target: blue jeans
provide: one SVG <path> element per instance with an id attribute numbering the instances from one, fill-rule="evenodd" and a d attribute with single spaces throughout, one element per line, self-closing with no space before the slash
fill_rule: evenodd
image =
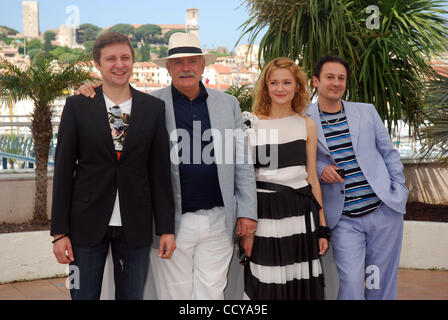
<path id="1" fill-rule="evenodd" d="M 71 282 L 70 294 L 73 300 L 99 300 L 101 292 L 102 282 L 105 264 L 109 248 L 111 245 L 114 268 L 115 292 L 115 299 L 120 300 L 142 300 L 149 260 L 150 245 L 146 247 L 130 248 L 127 244 L 122 227 L 113 227 L 109 226 L 107 230 L 106 234 L 101 243 L 95 246 L 84 246 L 72 245 L 75 261 L 70 264 L 70 270 L 74 273 L 70 276 Z M 79 276 L 79 280 L 75 278 Z"/>

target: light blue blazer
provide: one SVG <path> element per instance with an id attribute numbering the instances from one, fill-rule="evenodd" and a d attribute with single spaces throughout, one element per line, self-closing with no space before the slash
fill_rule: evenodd
<path id="1" fill-rule="evenodd" d="M 376 110 L 372 104 L 348 102 L 343 101 L 343 103 L 355 155 L 362 172 L 370 185 L 382 202 L 395 211 L 404 214 L 408 195 L 408 190 L 405 184 L 405 179 L 399 153 L 392 145 L 388 132 Z M 322 195 L 326 221 L 330 228 L 335 227 L 341 217 L 343 209 L 345 196 L 344 184 L 339 183 L 329 184 L 321 182 Z M 317 172 L 320 180 L 324 168 L 329 165 L 336 165 L 328 148 L 321 124 L 317 102 L 309 104 L 308 114 L 317 124 L 318 135 L 317 158 Z"/>
<path id="2" fill-rule="evenodd" d="M 229 161 L 228 151 L 233 152 L 230 161 L 217 163 L 218 178 L 226 214 L 226 225 L 229 238 L 229 242 L 233 240 L 236 219 L 242 217 L 257 220 L 257 210 L 256 189 L 254 168 L 249 157 L 249 153 L 240 154 L 237 160 L 237 143 L 243 143 L 247 145 L 247 138 L 238 140 L 225 133 L 225 129 L 240 129 L 243 133 L 243 121 L 238 101 L 235 97 L 213 89 L 207 89 L 208 96 L 207 103 L 211 126 L 216 132 L 212 132 L 215 154 L 220 150 Z M 166 125 L 170 139 L 171 158 L 177 158 L 177 136 L 171 86 L 150 93 L 165 102 L 166 114 Z M 178 163 L 171 161 L 171 175 L 175 204 L 175 233 L 178 234 L 182 215 L 181 202 L 181 194 Z M 158 246 L 159 241 L 155 238 L 154 247 Z M 244 151 L 249 148 L 243 146 Z M 228 141 L 231 137 L 233 141 Z"/>

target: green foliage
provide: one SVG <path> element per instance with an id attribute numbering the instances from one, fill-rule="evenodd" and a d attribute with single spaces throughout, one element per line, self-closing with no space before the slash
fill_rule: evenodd
<path id="1" fill-rule="evenodd" d="M 56 33 L 52 31 L 46 31 L 44 34 L 44 38 L 45 42 L 44 47 L 45 52 L 47 52 L 47 53 L 53 49 L 52 43 L 51 42 L 56 39 Z"/>
<path id="2" fill-rule="evenodd" d="M 21 150 L 18 143 L 19 139 L 23 139 L 23 136 L 21 137 L 14 132 L 12 132 L 7 136 L 4 135 L 0 136 L 0 140 L 3 140 L 4 142 L 1 147 L 0 151 L 5 152 L 11 154 L 19 155 Z M 10 165 L 11 169 L 14 169 L 14 164 L 17 160 L 9 158 L 8 161 Z"/>
<path id="3" fill-rule="evenodd" d="M 345 99 L 373 103 L 389 129 L 400 119 L 405 118 L 412 128 L 416 128 L 422 120 L 423 100 L 423 79 L 433 76 L 429 63 L 430 58 L 445 52 L 448 46 L 448 35 L 447 20 L 441 15 L 448 13 L 442 9 L 444 1 L 436 0 L 380 0 L 373 3 L 369 0 L 245 0 L 251 17 L 242 25 L 242 37 L 249 34 L 249 40 L 253 44 L 258 35 L 263 35 L 260 44 L 260 50 L 266 62 L 280 56 L 286 56 L 298 61 L 310 77 L 315 64 L 320 57 L 330 54 L 336 54 L 347 60 L 352 71 Z M 366 8 L 374 3 L 379 9 L 380 15 L 378 27 L 372 25 L 373 20 L 371 14 L 366 12 Z"/>
<path id="4" fill-rule="evenodd" d="M 128 36 L 133 35 L 135 35 L 135 29 L 132 25 L 128 24 L 116 24 L 107 30 L 108 32 L 111 31 L 118 32 Z"/>
<path id="5" fill-rule="evenodd" d="M 11 28 L 6 26 L 0 25 L 0 35 L 4 35 L 6 36 L 11 35 L 15 35 L 19 33 L 17 30 Z"/>
<path id="6" fill-rule="evenodd" d="M 88 41 L 84 42 L 85 52 L 86 55 L 93 56 L 93 49 L 95 41 L 91 40 L 93 41 Z"/>
<path id="7" fill-rule="evenodd" d="M 251 112 L 252 108 L 253 96 L 253 89 L 249 88 L 245 85 L 243 85 L 239 87 L 235 86 L 232 86 L 224 92 L 226 93 L 236 97 L 239 103 L 241 110 L 242 111 L 246 111 Z"/>
<path id="8" fill-rule="evenodd" d="M 86 54 L 84 50 L 76 48 L 77 49 L 72 49 L 67 47 L 57 46 L 54 49 L 49 52 L 49 54 L 62 63 L 67 63 L 79 56 L 84 55 L 88 56 L 90 55 Z"/>
<path id="9" fill-rule="evenodd" d="M 27 41 L 26 46 L 27 51 L 29 51 L 35 49 L 44 49 L 40 40 L 36 39 L 31 39 L 33 40 Z"/>
<path id="10" fill-rule="evenodd" d="M 49 53 L 53 56 L 56 57 L 57 57 L 61 55 L 66 53 L 70 53 L 71 49 L 67 47 L 57 46 Z"/>
<path id="11" fill-rule="evenodd" d="M 134 49 L 134 50 L 138 48 L 139 43 L 135 40 L 132 40 L 130 41 L 132 46 Z"/>
<path id="12" fill-rule="evenodd" d="M 77 39 L 77 42 L 85 45 L 85 43 L 91 41 L 95 41 L 99 32 L 99 31 L 103 30 L 101 28 L 95 25 L 89 24 L 81 24 L 79 27 L 79 31 L 78 33 L 79 35 Z"/>
<path id="13" fill-rule="evenodd" d="M 9 38 L 5 36 L 0 36 L 0 41 L 3 41 L 6 45 L 10 45 L 13 41 L 14 39 Z"/>
<path id="14" fill-rule="evenodd" d="M 48 222 L 47 215 L 47 164 L 52 134 L 52 126 L 51 119 L 52 111 L 51 104 L 56 98 L 64 96 L 68 94 L 70 89 L 74 89 L 79 87 L 85 80 L 93 81 L 89 71 L 83 69 L 81 63 L 86 63 L 90 62 L 90 58 L 80 57 L 68 64 L 62 64 L 53 60 L 52 55 L 45 55 L 38 63 L 31 67 L 24 69 L 16 66 L 5 60 L 0 60 L 0 70 L 5 71 L 0 74 L 0 99 L 11 99 L 14 101 L 29 99 L 34 102 L 34 106 L 31 116 L 31 127 L 34 143 L 34 149 L 36 160 L 36 172 L 35 197 L 33 215 L 33 220 L 35 223 L 44 224 Z"/>
<path id="15" fill-rule="evenodd" d="M 42 57 L 39 63 L 34 66 L 24 70 L 4 60 L 0 60 L 0 68 L 7 71 L 0 74 L 0 98 L 12 97 L 14 101 L 18 101 L 26 99 L 31 99 L 35 104 L 35 112 L 37 112 L 42 108 L 47 108 L 53 100 L 61 96 L 65 95 L 68 89 L 74 89 L 87 80 L 93 81 L 89 71 L 82 69 L 79 63 L 87 63 L 91 61 L 86 57 L 80 56 L 69 64 L 65 65 L 53 60 L 53 56 L 46 54 Z"/>
<path id="16" fill-rule="evenodd" d="M 44 33 L 44 40 L 48 40 L 47 39 L 51 41 L 51 40 L 55 40 L 56 38 L 56 33 L 52 31 L 47 31 L 45 32 Z"/>
<path id="17" fill-rule="evenodd" d="M 168 56 L 168 47 L 164 46 L 160 46 L 159 51 L 158 58 L 163 58 Z"/>
<path id="18" fill-rule="evenodd" d="M 151 46 L 149 44 L 145 44 L 138 49 L 136 53 L 136 61 L 142 62 L 146 62 L 150 61 Z"/>
<path id="19" fill-rule="evenodd" d="M 186 31 L 183 29 L 174 29 L 172 30 L 171 30 L 165 33 L 164 37 L 163 35 L 164 41 L 167 45 L 169 41 L 169 37 L 170 38 L 172 34 L 179 32 L 185 33 L 184 32 Z"/>
<path id="20" fill-rule="evenodd" d="M 64 53 L 59 56 L 57 60 L 61 62 L 63 64 L 69 64 L 71 61 L 76 60 L 79 55 L 78 55 L 74 53 Z"/>
<path id="21" fill-rule="evenodd" d="M 142 41 L 146 44 L 151 43 L 162 43 L 164 42 L 162 36 L 161 38 L 162 32 L 160 26 L 152 24 L 146 24 L 141 26 L 135 30 L 135 36 L 137 41 Z"/>
<path id="22" fill-rule="evenodd" d="M 2 146 L 1 151 L 4 152 L 17 155 L 20 154 L 21 149 L 19 147 L 19 143 L 17 143 L 19 140 L 24 138 L 23 135 L 19 135 L 15 132 L 11 132 L 8 136 L 2 135 L 1 137 L 3 141 L 4 138 L 7 143 L 4 143 Z"/>
<path id="23" fill-rule="evenodd" d="M 30 52 L 33 52 L 33 58 L 31 62 L 32 67 L 36 67 L 41 64 L 42 60 L 48 55 L 45 51 L 38 49 L 34 49 Z"/>
<path id="24" fill-rule="evenodd" d="M 422 145 L 420 152 L 420 157 L 423 158 L 429 156 L 434 157 L 443 163 L 448 164 L 448 77 L 439 74 L 438 77 L 428 81 L 427 88 L 426 102 L 428 106 L 425 110 L 425 120 L 424 124 L 417 133 Z"/>
<path id="25" fill-rule="evenodd" d="M 221 52 L 220 52 L 213 50 L 214 51 L 210 51 L 209 53 L 213 53 L 214 54 L 218 57 L 229 57 L 230 55 L 229 53 Z"/>
<path id="26" fill-rule="evenodd" d="M 41 49 L 33 49 L 28 51 L 27 50 L 27 55 L 30 57 L 31 61 L 34 61 L 35 56 L 39 53 L 41 52 L 46 53 Z"/>
<path id="27" fill-rule="evenodd" d="M 57 46 L 51 46 L 50 50 L 46 52 L 40 47 L 31 49 L 27 47 L 27 55 L 29 55 L 33 66 L 36 67 L 40 64 L 42 58 L 50 56 L 59 61 L 65 63 L 72 60 L 81 55 L 86 56 L 92 56 L 93 41 L 90 49 L 87 45 L 86 50 L 83 50 L 78 48 L 72 49 L 67 47 Z M 51 35 L 47 35 L 47 39 L 51 39 Z"/>

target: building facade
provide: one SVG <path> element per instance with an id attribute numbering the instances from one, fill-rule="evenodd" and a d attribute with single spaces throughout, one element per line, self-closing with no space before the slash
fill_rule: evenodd
<path id="1" fill-rule="evenodd" d="M 40 33 L 39 26 L 39 12 L 38 1 L 22 1 L 23 15 L 23 33 L 25 37 L 30 38 L 38 38 Z"/>
<path id="2" fill-rule="evenodd" d="M 196 8 L 189 8 L 191 9 L 187 9 L 186 16 L 186 32 L 189 33 L 193 33 L 197 35 L 199 38 L 199 24 L 198 9 Z"/>
<path id="3" fill-rule="evenodd" d="M 77 42 L 77 27 L 63 24 L 60 27 L 56 32 L 56 41 L 57 45 L 64 46 L 70 48 L 83 48 L 83 46 L 79 45 Z"/>

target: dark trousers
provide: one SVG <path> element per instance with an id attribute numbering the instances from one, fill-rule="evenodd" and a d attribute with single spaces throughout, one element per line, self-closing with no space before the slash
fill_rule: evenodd
<path id="1" fill-rule="evenodd" d="M 101 243 L 95 246 L 84 246 L 72 245 L 75 261 L 70 264 L 70 274 L 69 278 L 71 283 L 70 293 L 73 300 L 99 300 L 101 291 L 104 269 L 109 247 L 111 247 L 114 267 L 115 295 L 115 299 L 120 300 L 142 300 L 143 296 L 143 292 L 149 260 L 150 246 L 145 247 L 131 248 L 127 244 L 122 227 L 108 227 L 106 234 Z"/>

